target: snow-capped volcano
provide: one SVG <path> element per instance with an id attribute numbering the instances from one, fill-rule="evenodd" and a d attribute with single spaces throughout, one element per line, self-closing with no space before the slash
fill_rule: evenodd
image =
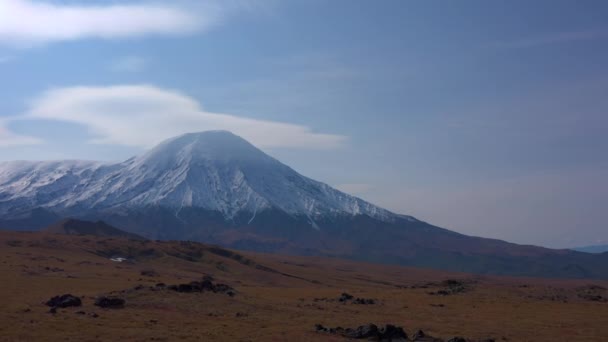
<path id="1" fill-rule="evenodd" d="M 337 256 L 362 260 L 472 272 L 557 277 L 592 277 L 608 279 L 608 254 L 596 256 L 590 254 L 516 245 L 497 240 L 470 237 L 431 225 L 408 216 L 397 215 L 301 175 L 258 149 L 246 141 L 228 132 L 214 131 L 183 135 L 166 141 L 144 154 L 119 163 L 106 163 L 82 161 L 10 162 L 0 164 L 0 228 L 22 230 L 38 230 L 68 217 L 89 220 L 102 220 L 120 229 L 151 239 L 196 240 L 237 249 L 293 254 Z"/>
<path id="2" fill-rule="evenodd" d="M 397 215 L 301 175 L 232 133 L 223 131 L 186 134 L 166 141 L 144 154 L 116 164 L 76 161 L 32 162 L 11 162 L 0 164 L 0 214 L 4 215 L 29 209 L 42 208 L 64 215 L 93 210 L 98 211 L 119 210 L 156 206 L 173 209 L 178 217 L 182 208 L 197 208 L 220 212 L 227 220 L 239 215 L 250 215 L 250 220 L 254 220 L 256 214 L 269 209 L 279 210 L 291 215 L 306 217 L 314 227 L 316 219 L 332 216 L 352 215 L 365 215 L 387 222 L 393 221 Z"/>

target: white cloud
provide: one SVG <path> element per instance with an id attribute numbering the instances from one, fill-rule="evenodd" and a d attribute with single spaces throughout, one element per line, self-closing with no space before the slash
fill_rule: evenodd
<path id="1" fill-rule="evenodd" d="M 253 119 L 226 114 L 213 113 L 204 111 L 197 101 L 178 92 L 147 85 L 125 85 L 105 87 L 73 87 L 53 89 L 45 93 L 33 102 L 29 110 L 23 115 L 11 119 L 34 121 L 47 120 L 74 123 L 85 126 L 94 138 L 89 142 L 101 144 L 113 144 L 142 147 L 150 147 L 162 140 L 184 133 L 211 130 L 228 130 L 250 141 L 257 146 L 268 148 L 278 147 L 324 149 L 339 147 L 346 141 L 345 136 L 317 133 L 304 126 L 280 122 Z"/>
<path id="2" fill-rule="evenodd" d="M 122 72 L 137 72 L 142 71 L 146 68 L 147 64 L 146 59 L 136 56 L 127 56 L 117 60 L 112 63 L 109 67 L 111 71 Z"/>
<path id="3" fill-rule="evenodd" d="M 135 3 L 102 5 L 98 4 L 79 5 L 46 1 L 20 0 L 0 0 L 0 42 L 23 47 L 52 42 L 91 38 L 115 39 L 156 34 L 180 34 L 207 29 L 221 21 L 226 7 L 215 1 L 207 1 L 196 6 L 195 10 L 177 6 L 161 2 L 139 1 Z"/>

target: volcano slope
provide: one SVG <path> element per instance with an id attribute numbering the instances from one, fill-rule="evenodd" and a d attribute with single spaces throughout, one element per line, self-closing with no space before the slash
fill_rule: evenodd
<path id="1" fill-rule="evenodd" d="M 403 327 L 410 337 L 418 330 L 446 341 L 455 336 L 462 336 L 471 342 L 490 338 L 501 341 L 601 341 L 608 336 L 608 283 L 604 281 L 539 279 L 484 276 L 363 263 L 330 258 L 272 255 L 238 252 L 192 242 L 161 242 L 90 236 L 61 235 L 46 233 L 0 232 L 0 302 L 0 341 L 55 341 L 60 340 L 107 341 L 199 341 L 340 341 L 346 339 L 340 335 L 314 331 L 316 323 L 328 327 L 356 327 L 367 323 L 392 324 Z M 51 309 L 44 303 L 52 297 L 69 293 L 82 299 L 82 306 Z M 200 281 L 204 278 L 218 291 L 188 292 L 187 287 L 170 289 L 170 285 Z M 120 308 L 103 308 L 93 305 L 98 296 L 116 296 L 126 301 Z"/>

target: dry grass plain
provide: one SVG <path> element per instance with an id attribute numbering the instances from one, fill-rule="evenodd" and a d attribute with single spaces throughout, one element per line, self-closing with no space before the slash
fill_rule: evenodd
<path id="1" fill-rule="evenodd" d="M 608 341 L 608 303 L 589 299 L 594 295 L 607 296 L 608 282 L 592 280 L 558 280 L 480 276 L 313 257 L 297 257 L 234 252 L 195 243 L 136 241 L 86 236 L 70 236 L 35 233 L 0 232 L 0 303 L 0 341 L 341 341 L 345 338 L 314 332 L 314 325 L 353 327 L 367 323 L 382 325 L 390 323 L 403 327 L 410 336 L 419 328 L 430 335 L 447 340 L 455 335 L 474 340 L 490 338 L 500 341 Z M 203 275 L 212 275 L 216 282 L 231 285 L 238 293 L 233 297 L 219 293 L 180 293 L 169 290 L 150 290 L 156 283 L 179 284 L 201 279 Z M 59 309 L 52 315 L 44 304 L 50 297 L 68 293 L 82 297 L 83 307 Z M 93 305 L 95 297 L 110 292 L 127 300 L 124 309 L 103 309 Z M 440 283 L 448 279 L 455 279 L 465 284 L 464 291 L 446 296 L 428 294 L 447 289 Z M 376 304 L 364 305 L 336 301 L 343 291 L 358 297 L 375 299 Z M 118 263 L 110 260 L 110 256 L 133 256 L 135 261 Z M 153 270 L 150 275 L 142 275 L 142 270 Z M 140 284 L 144 289 L 134 290 Z"/>

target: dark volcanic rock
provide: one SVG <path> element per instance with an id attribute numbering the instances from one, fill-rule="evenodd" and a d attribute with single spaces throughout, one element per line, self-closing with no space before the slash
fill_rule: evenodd
<path id="1" fill-rule="evenodd" d="M 608 302 L 608 291 L 606 288 L 596 285 L 590 285 L 582 287 L 577 289 L 579 298 L 590 301 L 603 302 Z"/>
<path id="2" fill-rule="evenodd" d="M 201 281 L 194 281 L 187 284 L 172 285 L 168 286 L 168 289 L 178 292 L 186 293 L 201 292 L 208 291 L 216 293 L 224 293 L 230 296 L 234 296 L 236 292 L 233 288 L 228 285 L 224 284 L 213 284 L 211 280 L 207 279 Z"/>
<path id="3" fill-rule="evenodd" d="M 438 284 L 446 288 L 435 292 L 429 292 L 430 295 L 438 295 L 445 296 L 457 294 L 465 292 L 468 290 L 467 285 L 463 281 L 453 279 L 449 279 Z"/>
<path id="4" fill-rule="evenodd" d="M 579 296 L 585 300 L 591 301 L 604 302 L 608 301 L 608 298 L 604 298 L 600 295 L 583 294 Z"/>
<path id="5" fill-rule="evenodd" d="M 360 298 L 356 298 L 353 302 L 353 304 L 370 305 L 375 304 L 375 300 L 373 299 Z"/>
<path id="6" fill-rule="evenodd" d="M 339 296 L 339 301 L 341 302 L 345 302 L 353 299 L 354 297 L 351 295 L 347 293 L 342 293 L 340 297 Z"/>
<path id="7" fill-rule="evenodd" d="M 412 338 L 415 341 L 426 337 L 426 334 L 421 330 L 419 330 L 415 332 Z"/>
<path id="8" fill-rule="evenodd" d="M 95 301 L 95 305 L 104 308 L 123 308 L 125 305 L 125 300 L 121 298 L 117 297 L 110 297 L 100 296 L 102 297 L 98 297 Z"/>
<path id="9" fill-rule="evenodd" d="M 389 324 L 379 329 L 375 324 L 365 324 L 354 329 L 349 327 L 345 329 L 340 327 L 332 328 L 326 327 L 320 324 L 315 324 L 315 331 L 319 333 L 323 333 L 342 336 L 351 339 L 365 339 L 369 341 L 392 342 L 408 342 L 408 336 L 402 327 Z M 412 342 L 445 342 L 442 339 L 427 335 L 422 330 L 418 330 L 412 337 Z M 467 342 L 467 340 L 461 337 L 454 337 L 447 342 Z M 495 339 L 485 339 L 478 342 L 495 342 Z"/>
<path id="10" fill-rule="evenodd" d="M 190 293 L 195 291 L 195 287 L 194 287 L 190 284 L 180 284 L 178 285 L 172 285 L 168 287 L 169 289 L 177 292 L 186 293 Z"/>
<path id="11" fill-rule="evenodd" d="M 234 290 L 234 289 L 229 286 L 225 284 L 215 284 L 213 287 L 213 292 L 222 293 L 227 293 Z"/>
<path id="12" fill-rule="evenodd" d="M 415 342 L 443 342 L 443 340 L 430 336 L 426 334 L 421 330 L 419 330 L 413 335 L 412 340 Z"/>
<path id="13" fill-rule="evenodd" d="M 52 307 L 57 308 L 78 307 L 82 305 L 82 303 L 81 299 L 77 297 L 70 294 L 65 294 L 60 296 L 56 296 L 52 298 L 48 301 L 47 300 L 46 305 Z"/>
<path id="14" fill-rule="evenodd" d="M 379 333 L 381 341 L 389 341 L 393 342 L 402 341 L 406 341 L 408 337 L 406 333 L 403 328 L 399 327 L 389 324 L 387 324 L 384 328 L 380 329 Z"/>
<path id="15" fill-rule="evenodd" d="M 377 326 L 373 324 L 366 324 L 359 327 L 355 329 L 349 329 L 351 328 L 346 329 L 343 335 L 346 337 L 358 339 L 375 337 L 379 336 L 379 331 Z"/>
<path id="16" fill-rule="evenodd" d="M 360 304 L 364 305 L 371 304 L 375 304 L 375 299 L 357 298 L 347 293 L 342 293 L 340 297 L 338 299 L 339 302 L 344 303 L 351 302 L 354 304 Z M 325 298 L 320 298 L 322 299 L 315 299 L 315 301 L 331 301 Z"/>
<path id="17" fill-rule="evenodd" d="M 461 337 L 454 337 L 452 338 L 451 339 L 447 341 L 450 342 L 467 342 L 466 339 L 465 339 Z"/>
<path id="18" fill-rule="evenodd" d="M 407 335 L 403 328 L 388 324 L 384 327 L 379 329 L 376 325 L 372 323 L 360 326 L 354 329 L 349 327 L 345 329 L 341 327 L 331 328 L 325 327 L 320 324 L 315 324 L 315 332 L 334 334 L 353 339 L 367 339 L 371 341 L 402 342 L 407 341 Z"/>

